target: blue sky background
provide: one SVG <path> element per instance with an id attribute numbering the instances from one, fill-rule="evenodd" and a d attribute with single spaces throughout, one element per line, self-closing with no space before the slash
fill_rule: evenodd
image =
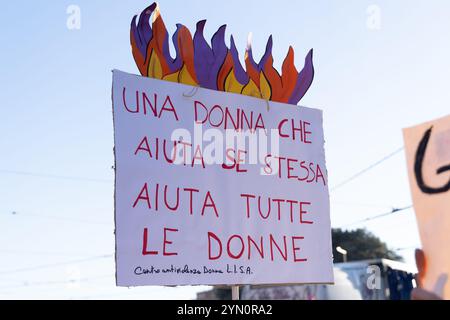
<path id="1" fill-rule="evenodd" d="M 138 74 L 129 46 L 129 27 L 132 16 L 148 6 L 148 1 L 17 1 L 2 3 L 0 38 L 2 42 L 0 84 L 0 298 L 162 298 L 192 298 L 206 287 L 178 287 L 116 288 L 114 284 L 113 185 L 113 136 L 111 106 L 111 69 L 117 69 Z M 307 51 L 314 47 L 315 81 L 300 105 L 324 109 L 327 162 L 330 186 L 335 185 L 402 146 L 402 128 L 449 114 L 450 101 L 449 78 L 450 72 L 449 18 L 450 3 L 444 0 L 420 1 L 357 1 L 229 1 L 160 1 L 161 13 L 171 34 L 177 22 L 184 23 L 193 33 L 196 21 L 207 18 L 206 34 L 209 38 L 221 24 L 228 24 L 227 35 L 233 34 L 242 58 L 248 33 L 253 31 L 253 47 L 256 60 L 262 55 L 268 36 L 273 35 L 275 65 L 279 68 L 290 44 L 295 48 L 297 68 L 301 68 Z M 364 175 L 331 193 L 331 217 L 334 228 L 411 203 L 404 154 L 400 152 Z M 393 248 L 410 248 L 399 251 L 408 263 L 413 263 L 413 248 L 420 245 L 413 209 L 350 227 L 366 227 Z M 81 8 L 81 30 L 68 30 L 66 8 L 73 3 Z M 380 29 L 374 29 L 367 26 L 370 4 L 380 9 Z"/>

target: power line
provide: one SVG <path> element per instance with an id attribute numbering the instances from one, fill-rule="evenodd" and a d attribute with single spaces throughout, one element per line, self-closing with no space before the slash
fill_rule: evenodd
<path id="1" fill-rule="evenodd" d="M 33 271 L 37 270 L 50 268 L 67 265 L 78 263 L 80 263 L 97 260 L 100 259 L 109 258 L 114 256 L 113 254 L 110 254 L 106 255 L 100 255 L 86 258 L 82 259 L 68 261 L 50 264 L 43 265 L 32 267 L 23 268 L 11 270 L 0 271 L 0 275 L 6 275 L 23 272 L 29 271 Z"/>
<path id="2" fill-rule="evenodd" d="M 4 169 L 0 169 L 0 173 L 18 175 L 37 177 L 55 179 L 61 180 L 82 181 L 100 183 L 111 183 L 114 181 L 109 179 L 95 178 L 86 177 L 72 176 L 57 175 L 55 174 L 41 173 L 25 171 L 8 170 Z"/>
<path id="3" fill-rule="evenodd" d="M 376 219 L 391 215 L 408 209 L 412 208 L 412 205 L 410 205 L 405 207 L 399 208 L 392 208 L 392 210 L 391 211 L 380 214 L 366 218 L 365 219 L 356 221 L 339 227 L 339 228 L 343 228 L 356 224 L 362 223 Z"/>
<path id="4" fill-rule="evenodd" d="M 386 208 L 391 208 L 394 206 L 385 204 L 384 205 L 380 204 L 359 203 L 340 201 L 333 201 L 335 200 L 331 201 L 331 204 L 346 206 L 366 207 L 371 208 L 379 208 L 377 209 Z"/>
<path id="5" fill-rule="evenodd" d="M 405 148 L 402 146 L 382 158 L 374 163 L 363 169 L 329 189 L 331 193 L 332 192 L 339 188 L 344 186 L 362 175 L 367 172 L 376 167 L 385 161 L 391 158 L 402 151 Z M 342 228 L 356 224 L 362 223 L 376 219 L 394 214 L 401 211 L 406 210 L 412 207 L 412 205 L 401 208 L 397 208 L 393 207 L 391 211 L 387 212 L 360 220 L 339 227 Z M 359 205 L 357 204 L 353 204 L 347 203 L 347 205 Z M 366 205 L 361 204 L 361 206 L 370 206 Z M 339 204 L 339 202 L 333 201 L 335 203 Z M 375 205 L 370 205 L 372 207 L 375 207 Z"/>
<path id="6" fill-rule="evenodd" d="M 131 295 L 145 295 L 148 293 L 140 291 L 135 291 L 129 292 L 132 290 L 137 288 L 135 287 L 130 287 L 125 291 L 113 293 L 103 293 L 86 296 L 77 297 L 76 299 L 85 300 L 96 299 L 108 297 L 113 297 L 126 295 L 127 297 Z"/>
<path id="7" fill-rule="evenodd" d="M 10 211 L 12 212 L 7 215 L 21 216 L 24 215 L 33 217 L 49 219 L 56 220 L 71 222 L 82 223 L 92 224 L 103 225 L 107 226 L 105 225 L 111 226 L 112 222 L 110 223 L 98 221 L 83 219 L 74 218 L 68 217 L 64 217 L 48 215 L 44 215 L 31 213 L 26 213 L 14 211 Z"/>
<path id="8" fill-rule="evenodd" d="M 32 282 L 24 281 L 24 282 L 20 284 L 10 285 L 0 286 L 0 290 L 7 289 L 12 289 L 26 287 L 44 286 L 48 285 L 69 284 L 73 284 L 81 282 L 87 282 L 95 280 L 114 277 L 114 273 L 109 275 L 103 275 L 94 277 L 77 279 L 66 280 L 46 281 L 42 281 Z"/>
<path id="9" fill-rule="evenodd" d="M 8 250 L 4 250 L 0 249 L 0 253 L 6 254 L 17 255 L 29 255 L 50 256 L 59 256 L 74 257 L 79 256 L 79 257 L 83 256 L 83 257 L 95 255 L 93 253 L 89 254 L 80 252 L 57 252 L 37 251 L 26 251 Z"/>
<path id="10" fill-rule="evenodd" d="M 339 188 L 340 188 L 357 178 L 387 160 L 397 154 L 405 148 L 403 146 L 392 152 L 376 162 L 372 164 L 366 168 L 360 171 L 346 179 L 331 188 L 330 187 L 330 192 L 332 192 Z"/>

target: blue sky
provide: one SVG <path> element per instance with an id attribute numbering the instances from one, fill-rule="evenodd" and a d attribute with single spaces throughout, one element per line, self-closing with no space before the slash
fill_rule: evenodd
<path id="1" fill-rule="evenodd" d="M 0 12 L 2 48 L 1 52 L 2 70 L 0 74 L 0 151 L 0 298 L 193 298 L 202 287 L 165 288 L 159 287 L 125 289 L 114 286 L 113 185 L 113 136 L 111 106 L 111 69 L 117 69 L 138 74 L 129 46 L 129 25 L 132 17 L 148 5 L 148 1 L 18 1 L 4 3 Z M 181 22 L 193 32 L 197 20 L 208 19 L 205 34 L 211 36 L 220 25 L 227 24 L 227 37 L 233 33 L 242 58 L 248 33 L 253 31 L 253 47 L 256 60 L 262 55 L 268 36 L 273 35 L 275 65 L 279 68 L 290 44 L 294 48 L 299 69 L 308 50 L 314 47 L 315 80 L 300 105 L 324 109 L 326 152 L 330 187 L 337 184 L 403 145 L 401 129 L 448 114 L 450 99 L 448 80 L 450 73 L 449 19 L 450 3 L 444 0 L 420 1 L 350 1 L 228 1 L 221 2 L 203 1 L 159 1 L 162 15 L 170 32 L 174 32 L 176 23 Z M 331 218 L 336 227 L 411 204 L 404 154 L 400 152 L 364 175 L 331 193 Z M 406 211 L 351 227 L 366 227 L 393 248 L 411 248 L 420 245 L 413 210 Z M 81 29 L 68 30 L 66 8 L 72 4 L 79 6 L 81 13 Z M 371 17 L 370 5 L 375 5 L 380 14 L 379 29 L 370 28 L 367 24 Z M 413 263 L 413 249 L 399 251 L 408 263 Z M 70 279 L 82 279 L 71 284 Z"/>

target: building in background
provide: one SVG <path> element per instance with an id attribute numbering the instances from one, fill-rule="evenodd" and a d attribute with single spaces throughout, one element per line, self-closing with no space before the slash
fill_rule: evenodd
<path id="1" fill-rule="evenodd" d="M 240 287 L 240 298 L 243 300 L 409 300 L 411 291 L 414 286 L 414 275 L 417 271 L 404 263 L 385 259 L 376 259 L 342 263 L 338 263 L 334 265 L 335 285 L 325 285 L 321 284 L 313 285 L 291 285 L 275 286 L 248 285 Z M 198 293 L 197 299 L 206 300 L 218 300 L 231 298 L 231 290 L 223 286 L 215 286 L 212 290 Z"/>

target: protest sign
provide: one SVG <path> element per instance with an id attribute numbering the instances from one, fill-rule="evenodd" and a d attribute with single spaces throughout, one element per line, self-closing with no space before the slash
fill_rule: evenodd
<path id="1" fill-rule="evenodd" d="M 450 242 L 450 115 L 440 119 L 405 129 L 403 130 L 411 192 L 422 244 L 426 261 L 426 269 L 423 284 L 425 288 L 447 299 L 450 299 L 450 282 L 448 278 L 450 269 L 450 251 L 447 246 Z"/>
<path id="2" fill-rule="evenodd" d="M 116 178 L 115 183 L 116 267 L 117 286 L 156 285 L 326 283 L 333 283 L 329 198 L 321 111 L 237 94 L 207 89 L 134 75 L 115 70 L 113 74 L 113 104 Z"/>

